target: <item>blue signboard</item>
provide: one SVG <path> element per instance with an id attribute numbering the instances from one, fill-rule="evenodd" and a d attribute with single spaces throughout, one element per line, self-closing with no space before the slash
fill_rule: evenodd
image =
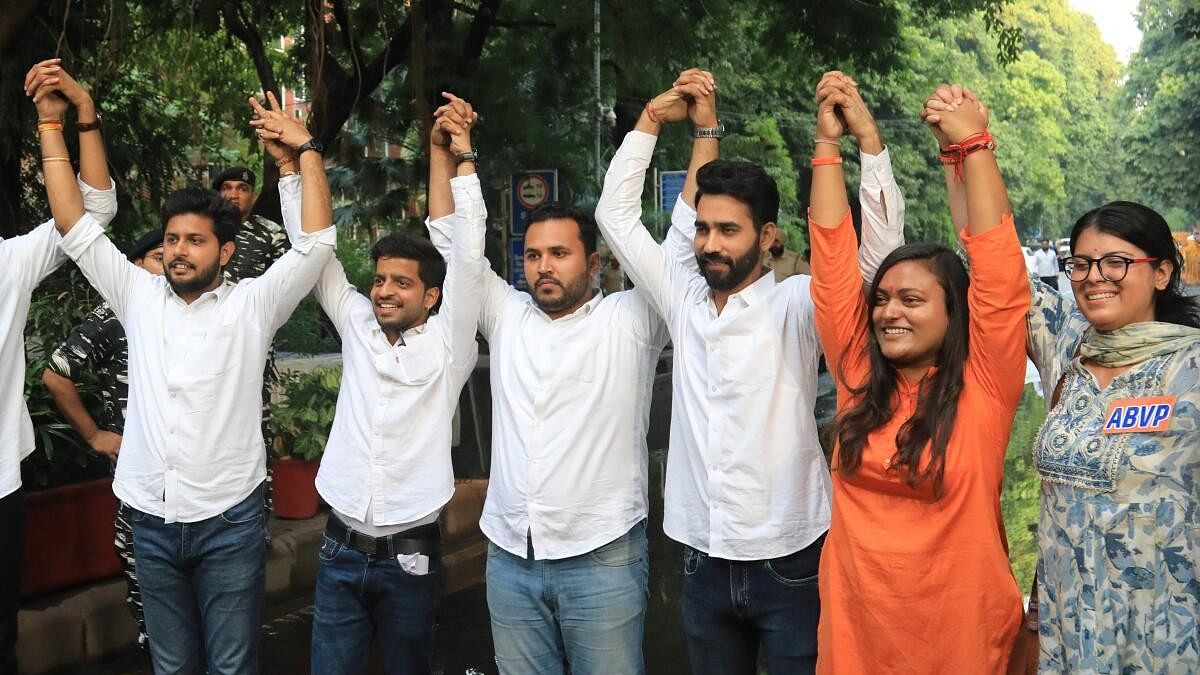
<path id="1" fill-rule="evenodd" d="M 558 199 L 558 191 L 557 170 L 534 170 L 512 174 L 510 179 L 511 211 L 510 235 L 514 237 L 523 237 L 526 227 L 525 220 L 529 211 Z"/>
<path id="2" fill-rule="evenodd" d="M 687 171 L 664 171 L 659 173 L 659 203 L 663 211 L 670 212 L 672 211 L 678 198 L 682 191 L 687 175 Z"/>
<path id="3" fill-rule="evenodd" d="M 510 284 L 517 289 L 523 290 L 527 290 L 527 283 L 524 272 L 524 242 L 523 238 L 515 238 L 509 240 L 509 247 L 510 253 L 508 275 Z"/>

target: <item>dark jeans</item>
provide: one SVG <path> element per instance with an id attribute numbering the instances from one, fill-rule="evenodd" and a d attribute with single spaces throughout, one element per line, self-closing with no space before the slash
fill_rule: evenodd
<path id="1" fill-rule="evenodd" d="M 712 557 L 690 547 L 685 547 L 682 609 L 683 625 L 694 675 L 755 675 L 760 649 L 770 675 L 794 675 L 815 672 L 819 610 L 817 574 L 824 539 L 824 534 L 811 545 L 792 554 L 771 560 L 733 561 Z"/>
<path id="2" fill-rule="evenodd" d="M 0 499 L 0 541 L 5 542 L 0 549 L 0 675 L 17 675 L 16 651 L 17 631 L 17 616 L 20 604 L 21 580 L 25 534 L 25 504 L 22 488 L 18 489 L 12 493 Z"/>
<path id="3" fill-rule="evenodd" d="M 427 675 L 432 672 L 433 639 L 442 580 L 439 557 L 430 556 L 428 574 L 410 574 L 403 569 L 395 556 L 366 554 L 351 548 L 327 535 L 319 555 L 312 640 L 312 673 L 322 675 L 356 675 L 367 672 L 369 648 L 373 638 L 377 639 L 383 656 L 385 672 L 391 675 Z"/>
<path id="4" fill-rule="evenodd" d="M 1053 276 L 1048 276 L 1038 277 L 1041 281 L 1055 290 L 1059 290 L 1058 283 L 1058 276 L 1057 275 Z"/>
<path id="5" fill-rule="evenodd" d="M 154 671 L 159 675 L 187 675 L 207 672 L 211 675 L 252 675 L 258 673 L 258 635 L 264 607 L 266 545 L 263 485 L 259 485 L 247 498 L 217 516 L 193 523 L 164 523 L 163 519 L 127 506 L 126 511 L 132 526 L 138 578 L 140 582 Z"/>

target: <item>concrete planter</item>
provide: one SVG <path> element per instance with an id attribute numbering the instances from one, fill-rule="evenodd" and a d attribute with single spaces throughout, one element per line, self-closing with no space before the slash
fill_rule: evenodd
<path id="1" fill-rule="evenodd" d="M 119 575 L 122 569 L 113 547 L 115 534 L 114 521 L 117 509 L 117 501 L 112 491 L 112 478 L 104 478 L 88 482 L 31 492 L 26 494 L 27 525 L 22 576 L 22 595 L 27 598 L 84 583 Z"/>
<path id="2" fill-rule="evenodd" d="M 272 465 L 273 473 L 273 496 L 275 516 L 284 519 L 308 519 L 316 515 L 319 505 L 319 498 L 315 485 L 315 480 L 319 465 L 319 460 L 303 460 L 290 458 L 276 460 Z"/>

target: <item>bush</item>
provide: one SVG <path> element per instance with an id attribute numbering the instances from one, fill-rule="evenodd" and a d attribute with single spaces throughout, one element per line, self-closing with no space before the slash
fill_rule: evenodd
<path id="1" fill-rule="evenodd" d="M 273 398 L 271 406 L 271 417 L 268 424 L 273 440 L 273 448 L 277 456 L 311 460 L 320 457 L 326 445 L 334 416 L 341 377 L 340 369 L 316 368 L 311 371 L 302 373 L 293 371 L 282 375 L 277 385 L 281 393 Z"/>
<path id="2" fill-rule="evenodd" d="M 28 489 L 43 489 L 102 478 L 111 473 L 111 464 L 108 459 L 95 453 L 62 417 L 41 379 L 49 356 L 102 300 L 73 264 L 68 264 L 47 278 L 33 294 L 25 331 L 27 357 L 24 392 L 35 433 L 35 451 L 21 463 L 22 483 Z M 87 372 L 76 384 L 82 398 L 93 416 L 99 416 L 102 404 L 99 394 L 99 384 L 95 374 Z"/>
<path id="3" fill-rule="evenodd" d="M 1028 593 L 1031 586 L 1038 557 L 1037 524 L 1040 506 L 1040 480 L 1033 462 L 1033 445 L 1036 435 L 1047 415 L 1046 404 L 1031 385 L 1027 385 L 1015 416 L 1005 462 L 1004 485 L 1001 497 L 1002 512 L 1008 538 L 1010 562 L 1022 593 Z"/>

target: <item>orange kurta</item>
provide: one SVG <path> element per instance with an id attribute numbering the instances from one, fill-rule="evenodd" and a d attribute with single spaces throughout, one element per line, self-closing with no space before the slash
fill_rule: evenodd
<path id="1" fill-rule="evenodd" d="M 935 500 L 927 482 L 916 490 L 909 488 L 896 471 L 887 469 L 896 452 L 895 434 L 916 408 L 917 384 L 902 381 L 891 422 L 869 434 L 859 471 L 849 475 L 833 471 L 833 512 L 819 571 L 821 613 L 818 635 L 818 673 L 904 673 L 921 674 L 1004 673 L 1022 615 L 1021 597 L 1010 568 L 1000 504 L 1004 459 L 1012 422 L 1024 384 L 1026 315 L 1030 302 L 1026 268 L 1010 215 L 1000 227 L 962 241 L 971 261 L 969 352 L 954 430 L 947 449 L 942 497 Z M 857 240 L 848 214 L 836 230 L 811 226 L 814 278 L 812 285 L 818 331 L 830 369 L 838 380 L 838 412 L 843 412 L 856 402 L 845 386 L 864 383 L 870 366 L 867 357 L 867 306 L 856 259 Z"/>

